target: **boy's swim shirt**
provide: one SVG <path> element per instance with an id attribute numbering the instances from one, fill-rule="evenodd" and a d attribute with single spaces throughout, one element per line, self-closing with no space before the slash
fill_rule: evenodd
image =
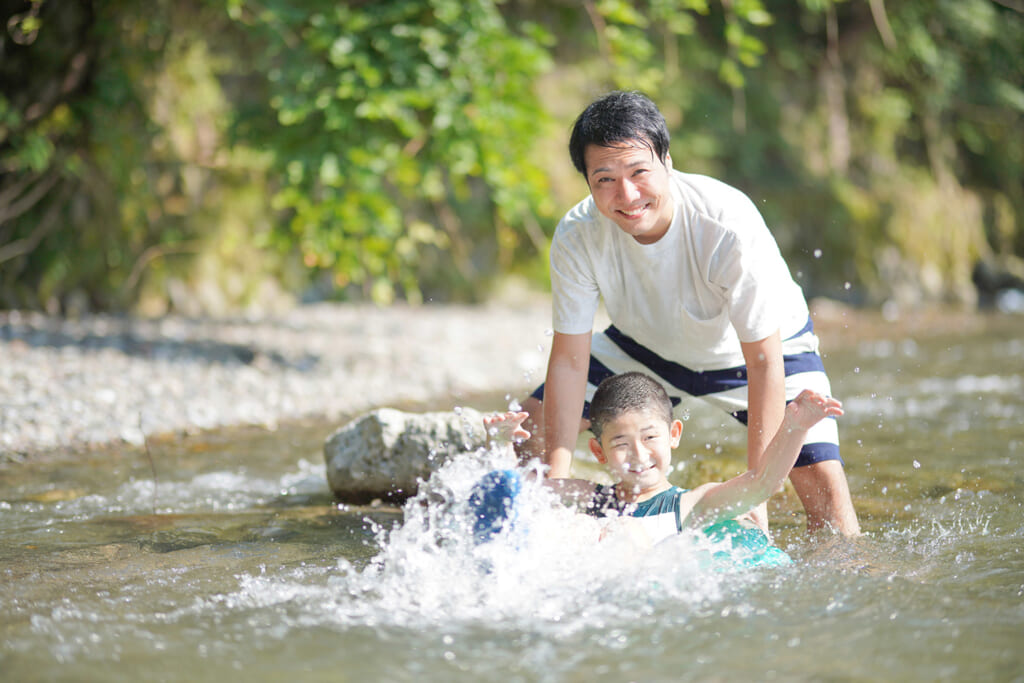
<path id="1" fill-rule="evenodd" d="M 752 201 L 738 190 L 709 177 L 672 171 L 669 182 L 674 203 L 674 218 L 667 233 L 654 244 L 640 244 L 600 213 L 590 195 L 565 214 L 553 236 L 550 259 L 554 331 L 570 335 L 591 332 L 601 297 L 615 327 L 663 357 L 697 371 L 736 367 L 745 364 L 740 343 L 762 340 L 778 330 L 784 340 L 801 330 L 808 321 L 808 308 L 801 289 L 794 281 L 773 237 Z M 808 336 L 806 349 L 787 348 L 787 353 L 817 350 L 817 337 Z"/>
<path id="2" fill-rule="evenodd" d="M 679 496 L 687 490 L 674 486 L 644 501 L 631 504 L 623 501 L 616 496 L 616 485 L 608 486 L 597 484 L 593 495 L 584 511 L 590 515 L 600 517 L 627 515 L 644 519 L 646 530 L 655 542 L 682 531 L 683 527 L 679 509 Z"/>
<path id="3" fill-rule="evenodd" d="M 702 535 L 716 545 L 726 542 L 727 549 L 719 547 L 702 555 L 702 562 L 718 570 L 762 566 L 778 566 L 791 564 L 792 560 L 785 552 L 773 545 L 761 529 L 743 525 L 736 520 L 731 519 L 718 522 L 702 529 Z M 615 486 L 596 485 L 595 492 L 585 512 L 600 517 L 623 514 L 641 518 L 646 532 L 654 544 L 682 532 L 683 527 L 679 509 L 679 497 L 687 490 L 674 486 L 646 500 L 635 504 L 624 503 L 615 495 Z"/>

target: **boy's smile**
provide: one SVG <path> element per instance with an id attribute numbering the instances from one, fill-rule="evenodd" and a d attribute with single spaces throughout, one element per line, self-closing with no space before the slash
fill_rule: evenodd
<path id="1" fill-rule="evenodd" d="M 587 172 L 587 180 L 598 211 L 614 222 L 622 230 L 642 244 L 651 244 L 659 240 L 670 228 L 674 210 L 669 180 L 671 164 L 670 154 L 663 162 L 656 158 L 652 149 L 640 141 L 629 141 L 620 145 L 605 147 L 592 144 L 586 148 L 584 154 Z"/>
<path id="2" fill-rule="evenodd" d="M 644 500 L 670 487 L 666 476 L 671 465 L 671 450 L 679 444 L 683 424 L 676 419 L 669 423 L 650 410 L 624 412 L 604 424 L 600 441 L 595 438 L 590 440 L 591 450 L 600 462 L 605 463 L 610 472 L 621 484 L 617 489 L 623 497 L 631 501 Z"/>

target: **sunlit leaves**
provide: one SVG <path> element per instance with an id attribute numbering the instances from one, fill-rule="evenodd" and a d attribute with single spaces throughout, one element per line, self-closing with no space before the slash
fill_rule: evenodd
<path id="1" fill-rule="evenodd" d="M 713 62 L 712 73 L 729 88 L 741 88 L 745 82 L 744 69 L 757 67 L 766 48 L 755 32 L 771 25 L 773 19 L 760 0 L 734 0 L 710 6 L 705 0 L 646 0 L 639 2 L 623 0 L 603 0 L 595 5 L 604 25 L 598 27 L 610 51 L 609 57 L 617 68 L 611 75 L 617 87 L 636 88 L 653 92 L 669 85 L 666 74 L 685 69 L 704 68 L 702 63 L 665 64 L 664 60 L 672 57 L 664 53 L 658 44 L 686 40 L 687 53 L 701 52 L 702 60 Z M 708 16 L 714 13 L 720 16 L 712 21 Z M 702 23 L 705 31 L 697 31 Z"/>
<path id="2" fill-rule="evenodd" d="M 469 246 L 478 241 L 494 243 L 495 220 L 519 223 L 541 210 L 547 177 L 531 170 L 530 143 L 546 117 L 532 94 L 533 79 L 548 67 L 549 57 L 538 41 L 552 38 L 534 24 L 525 36 L 515 34 L 489 0 L 467 2 L 396 0 L 355 6 L 321 3 L 308 13 L 294 12 L 287 2 L 267 2 L 252 25 L 267 43 L 268 104 L 282 128 L 258 130 L 274 153 L 285 184 L 274 203 L 292 212 L 291 232 L 305 236 L 300 243 L 307 264 L 335 269 L 337 282 L 365 285 L 364 292 L 383 302 L 400 295 L 417 298 L 421 284 L 471 288 Z M 500 169 L 514 169 L 510 177 L 502 177 Z"/>

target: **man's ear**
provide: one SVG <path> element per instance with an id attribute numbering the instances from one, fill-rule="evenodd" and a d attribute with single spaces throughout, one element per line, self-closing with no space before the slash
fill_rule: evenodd
<path id="1" fill-rule="evenodd" d="M 670 425 L 670 441 L 672 448 L 678 447 L 683 430 L 683 423 L 679 420 L 675 418 Z"/>
<path id="2" fill-rule="evenodd" d="M 664 164 L 667 169 L 672 169 L 673 167 L 671 156 L 670 152 L 666 152 Z"/>
<path id="3" fill-rule="evenodd" d="M 592 437 L 589 441 L 589 447 L 592 453 L 598 461 L 603 464 L 607 461 L 603 453 L 603 450 L 599 441 L 597 438 Z"/>

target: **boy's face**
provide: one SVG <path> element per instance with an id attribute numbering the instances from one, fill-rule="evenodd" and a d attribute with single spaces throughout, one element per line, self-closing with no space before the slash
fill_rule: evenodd
<path id="1" fill-rule="evenodd" d="M 592 438 L 589 446 L 596 458 L 607 466 L 611 474 L 633 493 L 639 494 L 665 487 L 668 483 L 666 478 L 671 462 L 671 450 L 678 446 L 682 430 L 682 424 L 678 419 L 669 423 L 650 410 L 626 412 L 605 424 L 600 439 Z"/>
<path id="2" fill-rule="evenodd" d="M 584 156 L 588 184 L 598 210 L 641 244 L 651 244 L 659 240 L 667 231 L 671 224 L 674 209 L 670 187 L 671 158 L 668 154 L 664 163 L 657 159 L 652 149 L 641 141 L 628 141 L 612 147 L 604 147 L 592 144 L 585 147 Z"/>

